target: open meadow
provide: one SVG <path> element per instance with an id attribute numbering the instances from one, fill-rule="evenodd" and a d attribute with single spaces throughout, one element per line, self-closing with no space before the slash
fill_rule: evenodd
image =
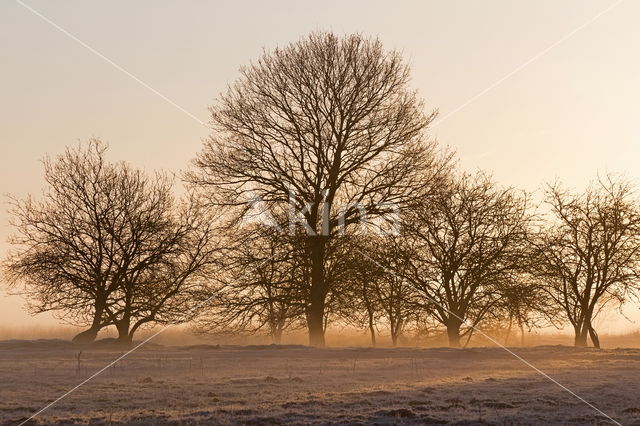
<path id="1" fill-rule="evenodd" d="M 447 348 L 313 348 L 295 345 L 216 346 L 212 345 L 166 346 L 149 343 L 118 362 L 31 420 L 28 424 L 410 424 L 614 424 L 611 420 L 500 348 L 451 349 Z M 0 418 L 3 424 L 19 424 L 118 357 L 123 351 L 94 344 L 83 349 L 78 365 L 78 347 L 63 340 L 12 340 L 0 342 Z M 640 424 L 640 349 L 596 349 L 559 346 L 539 346 L 510 349 L 618 422 L 625 424 Z"/>

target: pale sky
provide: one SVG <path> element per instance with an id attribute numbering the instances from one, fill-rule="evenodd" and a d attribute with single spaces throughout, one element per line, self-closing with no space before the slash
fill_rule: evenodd
<path id="1" fill-rule="evenodd" d="M 622 172 L 633 178 L 639 178 L 640 142 L 639 116 L 640 84 L 640 1 L 486 1 L 334 1 L 326 2 L 274 1 L 182 2 L 74 1 L 54 2 L 23 0 L 34 9 L 202 121 L 208 122 L 207 107 L 238 74 L 238 67 L 259 56 L 261 49 L 284 45 L 316 29 L 379 36 L 387 47 L 401 50 L 412 67 L 413 84 L 430 108 L 438 108 L 445 120 L 431 131 L 434 138 L 458 151 L 463 169 L 492 171 L 500 182 L 530 190 L 557 178 L 580 189 L 600 171 Z M 208 130 L 184 112 L 52 26 L 19 3 L 9 0 L 0 3 L 0 134 L 0 193 L 22 196 L 40 192 L 43 182 L 40 160 L 47 153 L 54 155 L 78 140 L 96 136 L 111 143 L 110 157 L 150 170 L 160 168 L 175 171 L 185 168 L 200 146 Z M 46 315 L 30 318 L 23 310 L 23 300 L 0 293 L 0 325 L 41 324 L 52 320 Z M 0 257 L 6 254 L 9 229 L 5 203 L 0 214 Z M 612 315 L 603 331 L 620 331 L 639 328 Z M 636 306 L 626 312 L 640 320 Z M 458 108 L 482 92 L 478 98 L 457 112 Z M 590 22 L 613 4 L 614 8 Z"/>

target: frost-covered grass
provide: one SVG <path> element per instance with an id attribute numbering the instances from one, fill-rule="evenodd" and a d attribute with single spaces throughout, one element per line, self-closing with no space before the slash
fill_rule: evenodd
<path id="1" fill-rule="evenodd" d="M 130 424 L 341 423 L 357 424 L 518 423 L 607 424 L 606 418 L 499 348 L 449 349 L 375 349 L 357 348 L 315 349 L 298 346 L 196 347 L 167 347 L 149 344 L 106 371 L 37 417 L 33 422 L 45 424 L 124 423 Z M 8 424 L 19 423 L 117 357 L 122 351 L 95 346 L 83 349 L 79 370 L 77 360 L 78 348 L 64 341 L 0 341 L 0 420 Z M 556 345 L 528 348 L 513 348 L 515 352 L 623 424 L 640 424 L 640 349 L 577 349 Z"/>

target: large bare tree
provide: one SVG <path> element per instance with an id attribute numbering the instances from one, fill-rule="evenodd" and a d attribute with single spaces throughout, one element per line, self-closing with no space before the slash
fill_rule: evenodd
<path id="1" fill-rule="evenodd" d="M 431 182 L 418 179 L 419 175 L 436 174 L 440 163 L 435 144 L 425 142 L 424 131 L 436 114 L 423 114 L 423 106 L 409 86 L 409 70 L 397 51 L 386 51 L 378 40 L 355 35 L 340 37 L 330 33 L 316 32 L 293 44 L 266 52 L 255 62 L 241 69 L 241 76 L 210 110 L 214 131 L 195 161 L 196 169 L 187 175 L 187 181 L 208 190 L 210 200 L 214 205 L 241 206 L 250 198 L 257 197 L 270 209 L 286 209 L 290 202 L 297 213 L 294 217 L 297 227 L 305 231 L 305 250 L 310 266 L 308 321 L 309 340 L 312 345 L 324 346 L 325 301 L 330 290 L 325 271 L 327 243 L 343 228 L 358 223 L 363 212 L 371 218 L 401 209 L 430 187 Z"/>
<path id="2" fill-rule="evenodd" d="M 586 346 L 589 336 L 595 348 L 601 346 L 593 322 L 602 309 L 610 305 L 618 305 L 624 302 L 631 293 L 637 289 L 637 282 L 640 271 L 640 207 L 636 198 L 634 185 L 620 178 L 607 176 L 598 180 L 581 193 L 575 194 L 563 188 L 558 184 L 547 186 L 546 203 L 550 210 L 550 219 L 537 240 L 539 267 L 535 270 L 545 282 L 548 293 L 562 310 L 574 329 L 576 346 Z"/>
<path id="3" fill-rule="evenodd" d="M 177 304 L 179 291 L 191 277 L 210 262 L 212 236 L 209 222 L 203 227 L 193 205 L 178 210 L 173 196 L 171 179 L 161 174 L 150 177 L 124 163 L 109 163 L 105 157 L 107 145 L 97 140 L 90 140 L 86 147 L 70 148 L 57 158 L 44 160 L 46 188 L 41 199 L 12 199 L 12 222 L 17 232 L 9 240 L 15 246 L 5 263 L 5 272 L 13 289 L 26 295 L 32 313 L 52 311 L 72 324 L 89 325 L 89 329 L 74 338 L 76 342 L 92 342 L 101 328 L 110 325 L 117 325 L 121 340 L 129 343 L 134 330 L 144 323 L 166 320 L 167 307 Z M 130 329 L 132 317 L 138 319 Z"/>

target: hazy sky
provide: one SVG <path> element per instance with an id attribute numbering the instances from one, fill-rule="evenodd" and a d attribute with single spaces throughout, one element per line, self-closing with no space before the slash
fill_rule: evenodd
<path id="1" fill-rule="evenodd" d="M 274 1 L 184 2 L 178 1 L 128 2 L 46 1 L 24 0 L 24 2 L 201 120 L 208 121 L 206 108 L 238 73 L 238 67 L 259 56 L 261 49 L 287 44 L 316 29 L 379 36 L 388 47 L 401 50 L 412 67 L 413 83 L 429 106 L 448 118 L 431 131 L 435 138 L 458 151 L 464 169 L 489 169 L 499 181 L 532 190 L 557 177 L 572 186 L 582 187 L 599 171 L 623 172 L 634 178 L 639 177 L 640 143 L 639 117 L 640 81 L 640 1 L 625 0 L 587 26 L 582 27 L 615 1 L 424 1 L 406 2 L 342 1 L 328 2 Z M 111 143 L 111 159 L 125 159 L 149 170 L 161 168 L 177 171 L 185 167 L 199 149 L 207 128 L 14 1 L 0 2 L 0 144 L 0 192 L 21 195 L 39 192 L 43 184 L 40 160 L 46 153 L 57 154 L 70 144 L 94 136 Z M 21 298 L 0 295 L 0 325 L 41 324 L 48 316 L 29 318 L 23 311 Z M 454 114 L 447 115 L 576 29 L 580 30 Z M 7 251 L 8 221 L 5 204 L 0 213 L 0 256 Z M 606 328 L 611 331 L 638 327 L 619 320 Z M 629 314 L 638 317 L 636 307 Z"/>

